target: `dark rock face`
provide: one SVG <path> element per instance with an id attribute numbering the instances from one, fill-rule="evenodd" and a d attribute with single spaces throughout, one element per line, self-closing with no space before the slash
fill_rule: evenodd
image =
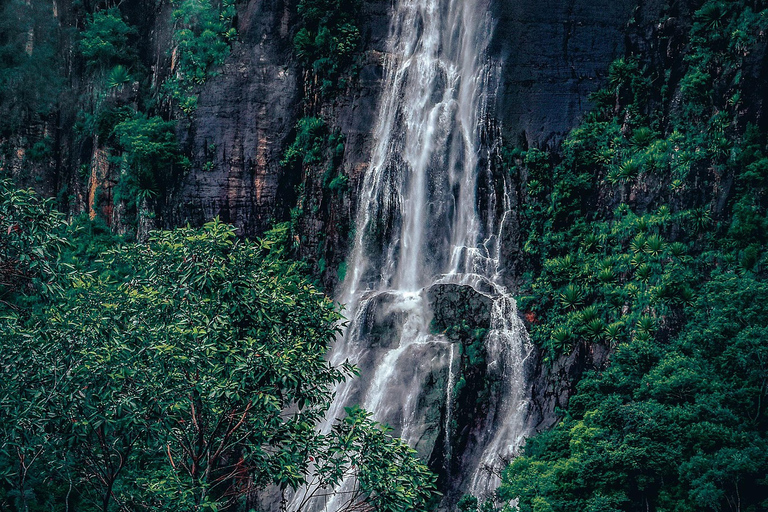
<path id="1" fill-rule="evenodd" d="M 624 30 L 638 1 L 634 0 L 548 0 L 534 2 L 515 0 L 494 0 L 494 18 L 497 22 L 491 48 L 491 56 L 503 63 L 501 83 L 496 100 L 496 115 L 502 122 L 513 143 L 529 146 L 556 143 L 573 127 L 588 108 L 587 96 L 599 87 L 610 63 L 624 51 Z"/>
<path id="2" fill-rule="evenodd" d="M 493 302 L 491 298 L 480 293 L 470 286 L 450 284 L 438 284 L 429 288 L 427 295 L 431 309 L 434 315 L 432 325 L 434 329 L 441 332 L 452 326 L 466 322 L 469 329 L 489 329 Z"/>
<path id="3" fill-rule="evenodd" d="M 334 105 L 332 115 L 336 125 L 346 137 L 343 167 L 345 173 L 355 180 L 359 179 L 367 167 L 373 144 L 373 132 L 375 125 L 379 99 L 384 72 L 382 56 L 386 50 L 386 40 L 388 35 L 391 1 L 385 0 L 364 1 L 362 14 L 365 24 L 362 31 L 364 51 L 359 72 L 353 86 Z"/>
<path id="4" fill-rule="evenodd" d="M 159 200 L 157 227 L 171 227 L 189 222 L 196 226 L 217 216 L 236 225 L 242 235 L 258 236 L 274 220 L 285 220 L 296 201 L 294 186 L 302 182 L 302 176 L 291 176 L 278 164 L 297 119 L 304 114 L 301 102 L 302 79 L 292 58 L 292 39 L 296 29 L 296 0 L 249 0 L 239 4 L 237 22 L 238 42 L 217 76 L 208 80 L 200 92 L 198 108 L 191 121 L 180 124 L 179 137 L 192 165 L 183 176 L 168 179 L 175 184 Z M 609 63 L 624 49 L 625 26 L 637 2 L 633 0 L 581 0 L 529 2 L 518 0 L 492 0 L 495 29 L 491 50 L 493 60 L 501 64 L 500 85 L 490 113 L 513 141 L 523 140 L 526 144 L 556 143 L 586 109 L 586 96 L 596 87 Z M 349 177 L 349 190 L 344 198 L 326 199 L 319 211 L 309 212 L 302 226 L 302 256 L 312 261 L 322 259 L 330 270 L 324 280 L 331 290 L 336 284 L 335 269 L 348 252 L 348 228 L 356 212 L 357 190 L 370 158 L 392 5 L 391 0 L 376 0 L 363 2 L 362 51 L 357 73 L 349 88 L 321 107 L 320 114 L 345 136 L 345 152 L 340 172 Z M 79 142 L 72 129 L 78 105 L 62 105 L 55 133 L 54 163 L 39 164 L 28 177 L 8 164 L 21 181 L 33 184 L 47 195 L 53 195 L 67 183 L 71 199 L 61 206 L 72 213 L 88 209 L 87 185 L 77 181 L 77 169 L 93 160 L 94 141 Z M 140 30 L 140 58 L 152 71 L 152 83 L 157 84 L 170 73 L 172 42 L 170 6 L 146 0 L 137 0 L 126 7 L 128 21 Z M 660 0 L 644 3 L 637 16 L 652 19 Z M 69 26 L 70 1 L 60 4 L 61 26 Z M 87 87 L 79 70 L 73 78 L 80 88 Z M 651 45 L 653 40 L 636 37 L 636 46 Z M 28 131 L 47 133 L 51 127 L 30 127 Z"/>
<path id="5" fill-rule="evenodd" d="M 343 264 L 352 243 L 359 188 L 368 166 L 374 143 L 374 134 L 380 94 L 384 75 L 383 60 L 388 32 L 391 2 L 385 0 L 363 1 L 361 18 L 364 24 L 361 28 L 362 48 L 354 78 L 348 88 L 321 107 L 321 114 L 332 130 L 337 130 L 344 136 L 344 153 L 337 173 L 350 179 L 348 190 L 340 194 L 324 190 L 322 185 L 323 171 L 318 169 L 307 171 L 303 181 L 305 200 L 301 206 L 303 214 L 299 221 L 299 227 L 301 242 L 300 255 L 313 266 L 328 291 L 334 290 L 343 276 L 336 270 Z"/>
<path id="6" fill-rule="evenodd" d="M 536 351 L 535 356 L 536 365 L 531 374 L 531 391 L 532 395 L 526 423 L 529 432 L 533 433 L 543 431 L 551 428 L 557 423 L 561 416 L 557 411 L 562 411 L 567 407 L 569 399 L 576 391 L 575 384 L 579 381 L 586 370 L 593 368 L 602 368 L 609 362 L 610 352 L 604 346 L 579 344 L 570 355 L 559 357 L 550 367 L 542 362 L 541 354 Z"/>
<path id="7" fill-rule="evenodd" d="M 241 233 L 252 236 L 263 232 L 276 217 L 283 217 L 290 205 L 280 189 L 281 183 L 286 179 L 279 164 L 283 149 L 296 117 L 299 86 L 296 69 L 291 65 L 292 37 L 290 29 L 294 7 L 289 0 L 252 0 L 238 10 L 238 31 L 240 40 L 217 77 L 207 81 L 199 97 L 199 105 L 192 122 L 182 130 L 181 137 L 191 156 L 192 169 L 184 178 L 169 204 L 171 212 L 169 225 L 200 224 L 218 215 L 225 221 L 235 224 Z"/>
<path id="8" fill-rule="evenodd" d="M 398 297 L 389 293 L 381 293 L 367 300 L 362 312 L 363 318 L 359 321 L 360 327 L 359 338 L 365 340 L 366 345 L 376 349 L 381 348 L 387 349 L 396 348 L 401 336 L 402 325 L 407 317 L 407 312 L 397 308 Z"/>

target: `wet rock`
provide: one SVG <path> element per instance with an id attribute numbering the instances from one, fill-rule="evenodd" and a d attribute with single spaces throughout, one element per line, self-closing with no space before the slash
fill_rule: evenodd
<path id="1" fill-rule="evenodd" d="M 362 309 L 361 317 L 358 321 L 358 339 L 365 340 L 366 344 L 375 349 L 388 349 L 395 348 L 399 345 L 403 325 L 409 313 L 402 306 L 402 298 L 396 294 L 384 292 L 363 300 L 365 304 Z"/>
<path id="2" fill-rule="evenodd" d="M 446 386 L 449 371 L 448 364 L 449 360 L 446 345 L 430 344 L 409 349 L 407 356 L 414 366 L 413 372 L 410 376 L 406 374 L 410 381 L 409 388 L 419 390 L 418 395 L 411 397 L 401 394 L 401 399 L 411 400 L 415 413 L 410 424 L 406 425 L 407 432 L 398 432 L 406 435 L 422 460 L 427 461 L 433 460 L 444 451 L 443 443 L 437 441 L 443 439 L 444 419 L 446 400 Z M 413 386 L 415 379 L 420 381 L 418 386 Z M 440 469 L 433 466 L 433 470 Z"/>
<path id="3" fill-rule="evenodd" d="M 477 291 L 469 285 L 445 284 L 436 284 L 429 288 L 427 296 L 433 314 L 432 329 L 438 332 L 442 332 L 451 327 L 465 323 L 469 329 L 488 329 L 490 324 L 493 301 L 490 297 Z"/>

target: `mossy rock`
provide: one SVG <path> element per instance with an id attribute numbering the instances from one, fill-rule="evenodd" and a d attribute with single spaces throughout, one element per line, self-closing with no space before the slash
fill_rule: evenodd
<path id="1" fill-rule="evenodd" d="M 469 285 L 447 284 L 436 284 L 429 288 L 427 296 L 433 315 L 431 327 L 434 332 L 444 333 L 453 339 L 466 331 L 487 330 L 490 326 L 493 301 L 489 296 L 478 291 Z M 452 328 L 456 326 L 463 326 L 460 330 Z"/>

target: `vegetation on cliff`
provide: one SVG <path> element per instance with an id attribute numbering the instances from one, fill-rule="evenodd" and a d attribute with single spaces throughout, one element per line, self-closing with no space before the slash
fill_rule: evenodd
<path id="1" fill-rule="evenodd" d="M 768 369 L 766 355 L 766 221 L 768 210 L 768 153 L 765 123 L 755 124 L 754 111 L 743 101 L 756 93 L 751 57 L 765 45 L 768 11 L 759 3 L 706 1 L 695 13 L 683 54 L 665 71 L 644 64 L 642 55 L 618 59 L 609 70 L 609 87 L 593 95 L 596 107 L 567 138 L 558 157 L 533 149 L 512 152 L 513 170 L 525 179 L 527 195 L 522 215 L 529 234 L 524 250 L 528 268 L 520 307 L 528 312 L 532 337 L 550 363 L 562 355 L 598 344 L 615 349 L 609 362 L 583 377 L 562 421 L 554 429 L 527 441 L 523 454 L 506 470 L 500 493 L 505 500 L 517 499 L 521 511 L 718 510 L 763 510 L 767 507 L 766 409 Z"/>
<path id="2" fill-rule="evenodd" d="M 157 212 L 158 199 L 167 196 L 170 184 L 190 166 L 176 140 L 180 120 L 188 120 L 195 112 L 200 87 L 218 71 L 236 38 L 234 1 L 226 0 L 175 0 L 150 6 L 161 13 L 154 28 L 147 26 L 154 17 L 140 11 L 151 7 L 141 2 L 75 2 L 60 5 L 50 0 L 9 0 L 0 9 L 0 172 L 32 185 L 49 180 L 55 183 L 58 205 L 63 211 L 88 211 L 91 217 L 102 217 L 116 232 L 144 236 Z M 151 46 L 161 37 L 168 37 L 168 50 Z M 46 174 L 58 174 L 67 162 L 74 166 L 56 180 Z"/>
<path id="3" fill-rule="evenodd" d="M 357 71 L 363 41 L 360 28 L 363 3 L 358 0 L 299 0 L 297 7 L 299 28 L 293 39 L 293 54 L 302 72 L 302 104 L 303 116 L 296 122 L 291 138 L 280 163 L 284 169 L 299 177 L 295 187 L 296 205 L 291 211 L 292 224 L 297 234 L 298 245 L 304 244 L 306 236 L 299 236 L 302 221 L 312 223 L 311 218 L 321 211 L 326 212 L 341 202 L 348 188 L 349 177 L 340 170 L 345 148 L 345 137 L 327 121 L 333 117 L 334 100 L 352 84 Z M 322 276 L 326 271 L 327 263 L 323 253 L 328 251 L 322 242 L 317 244 L 318 253 L 313 259 L 317 262 L 315 271 Z M 336 269 L 339 282 L 345 278 L 345 264 L 340 262 Z M 336 225 L 335 229 L 346 236 L 351 232 L 350 226 Z M 326 234 L 322 233 L 318 237 L 323 240 Z"/>

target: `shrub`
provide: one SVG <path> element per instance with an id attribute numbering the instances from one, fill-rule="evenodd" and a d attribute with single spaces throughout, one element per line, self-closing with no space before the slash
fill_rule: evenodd
<path id="1" fill-rule="evenodd" d="M 291 167 L 297 165 L 309 165 L 321 163 L 324 160 L 327 147 L 327 139 L 329 132 L 326 124 L 323 119 L 316 117 L 304 117 L 298 121 L 295 128 L 296 132 L 295 139 L 287 149 L 280 164 L 285 167 Z"/>
<path id="2" fill-rule="evenodd" d="M 89 66 L 103 66 L 115 62 L 129 62 L 134 56 L 133 50 L 129 42 L 130 37 L 136 35 L 136 30 L 124 21 L 118 8 L 110 8 L 97 11 L 87 18 L 84 29 L 81 33 L 78 45 L 80 52 L 87 61 Z"/>
<path id="3" fill-rule="evenodd" d="M 164 93 L 177 103 L 185 114 L 191 115 L 197 107 L 197 97 L 194 93 L 194 87 L 203 83 L 215 73 L 215 69 L 223 64 L 230 51 L 230 44 L 238 35 L 232 24 L 236 11 L 235 0 L 174 0 L 175 8 L 173 12 L 174 28 L 173 36 L 175 44 L 176 60 L 175 74 L 163 84 Z"/>

